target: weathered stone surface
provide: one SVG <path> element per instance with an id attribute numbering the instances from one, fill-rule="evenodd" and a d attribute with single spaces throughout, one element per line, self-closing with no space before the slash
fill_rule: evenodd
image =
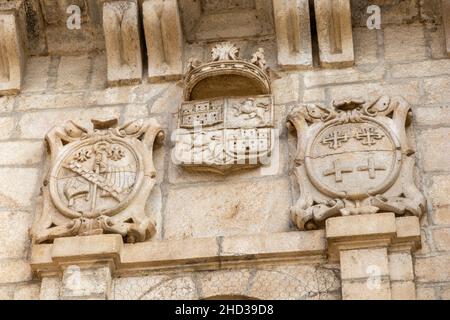
<path id="1" fill-rule="evenodd" d="M 424 258 L 416 258 L 414 262 L 415 264 L 414 271 L 415 269 L 416 282 L 422 283 L 425 282 L 442 282 L 449 281 L 450 277 L 450 270 L 448 266 L 450 262 L 450 256 L 446 255 L 441 255 L 437 256 Z"/>
<path id="2" fill-rule="evenodd" d="M 14 300 L 39 300 L 40 294 L 40 284 L 38 283 L 32 283 L 34 284 L 21 285 L 16 288 L 14 294 Z"/>
<path id="3" fill-rule="evenodd" d="M 434 107 L 423 107 L 415 109 L 415 117 L 417 125 L 426 126 L 431 126 L 444 125 L 450 122 L 450 106 L 438 106 Z"/>
<path id="4" fill-rule="evenodd" d="M 105 1 L 103 8 L 103 25 L 105 37 L 105 41 L 108 63 L 108 83 L 111 85 L 136 83 L 141 81 L 142 75 L 142 66 L 141 37 L 139 29 L 139 10 L 137 1 L 133 0 L 131 1 Z"/>
<path id="5" fill-rule="evenodd" d="M 4 284 L 11 283 L 25 282 L 32 279 L 32 275 L 30 266 L 28 262 L 21 260 L 2 260 L 0 263 L 0 283 Z"/>
<path id="6" fill-rule="evenodd" d="M 361 28 L 353 28 L 354 45 L 355 57 L 355 64 L 357 65 L 377 63 L 378 61 L 378 44 L 377 33 L 373 30 L 369 30 L 366 26 Z"/>
<path id="7" fill-rule="evenodd" d="M 447 90 L 443 90 L 443 88 L 448 88 L 450 85 L 450 77 L 440 77 L 442 78 L 426 79 L 424 81 L 424 89 L 427 96 L 427 103 L 432 104 L 436 104 L 445 103 L 450 100 L 450 92 Z"/>
<path id="8" fill-rule="evenodd" d="M 391 292 L 391 286 L 389 280 L 381 278 L 382 279 L 372 279 L 372 281 L 377 281 L 376 285 L 374 285 L 369 288 L 368 280 L 352 281 L 354 280 L 344 280 L 342 284 L 342 299 L 345 300 L 391 300 L 392 297 Z"/>
<path id="9" fill-rule="evenodd" d="M 288 207 L 290 202 L 288 196 L 289 189 L 288 182 L 284 179 L 277 179 L 268 184 L 264 181 L 240 182 L 230 184 L 201 185 L 169 189 L 164 224 L 164 234 L 166 239 L 178 239 L 190 237 L 227 236 L 242 234 L 252 234 L 272 232 L 280 232 L 289 230 L 289 216 Z"/>
<path id="10" fill-rule="evenodd" d="M 333 1 L 323 0 L 315 0 L 314 2 L 319 48 L 321 66 L 326 67 L 345 67 L 354 65 L 354 53 L 351 15 L 350 0 L 337 0 Z"/>
<path id="11" fill-rule="evenodd" d="M 447 54 L 450 58 L 450 1 L 448 0 L 442 0 L 442 15 L 444 31 L 445 31 L 446 49 Z"/>
<path id="12" fill-rule="evenodd" d="M 374 276 L 373 273 L 376 272 L 376 277 L 388 276 L 390 271 L 388 265 L 387 249 L 385 248 L 378 249 L 343 250 L 340 254 L 341 272 L 342 280 L 361 279 L 366 279 Z"/>
<path id="13" fill-rule="evenodd" d="M 450 230 L 448 229 L 435 229 L 437 230 L 433 230 L 433 237 L 436 248 L 439 251 L 450 251 Z"/>
<path id="14" fill-rule="evenodd" d="M 3 39 L 0 48 L 0 96 L 13 94 L 17 94 L 21 90 L 25 69 L 26 59 L 26 55 L 24 50 L 22 36 L 17 19 L 17 15 L 13 12 L 9 11 L 2 11 L 0 7 L 0 38 Z"/>
<path id="15" fill-rule="evenodd" d="M 450 164 L 447 160 L 449 155 L 440 151 L 450 148 L 450 129 L 446 128 L 439 128 L 435 129 L 423 130 L 418 136 L 418 142 L 419 148 L 421 148 L 423 160 L 423 166 L 425 171 L 450 171 Z"/>
<path id="16" fill-rule="evenodd" d="M 177 0 L 152 0 L 150 1 L 144 1 L 142 5 L 146 43 L 148 59 L 148 76 L 150 81 L 181 79 L 183 72 L 183 51 L 184 39 Z"/>
<path id="17" fill-rule="evenodd" d="M 395 26 L 387 26 L 384 30 L 385 52 L 385 59 L 393 62 L 413 60 L 422 60 L 426 58 L 426 54 L 425 39 L 422 25 L 418 24 L 411 24 L 413 25 Z"/>
<path id="18" fill-rule="evenodd" d="M 444 225 L 450 225 L 450 200 L 447 194 L 450 194 L 450 175 L 442 175 L 438 176 L 434 176 L 431 180 L 431 185 L 429 188 L 428 195 L 431 200 L 433 208 L 433 219 L 437 224 Z"/>
<path id="19" fill-rule="evenodd" d="M 23 92 L 39 92 L 44 91 L 47 87 L 48 75 L 51 59 L 50 57 L 32 57 L 28 59 L 26 71 L 24 78 L 23 88 Z"/>
<path id="20" fill-rule="evenodd" d="M 286 68 L 312 67 L 313 60 L 312 53 L 312 49 L 309 4 L 308 0 L 274 0 L 273 2 L 277 42 L 278 46 L 278 63 L 281 67 Z"/>
<path id="21" fill-rule="evenodd" d="M 64 91 L 71 90 L 78 90 L 86 88 L 90 70 L 91 64 L 91 60 L 85 55 L 72 57 L 70 56 L 65 56 L 61 57 L 58 68 L 58 75 L 56 85 L 56 89 Z"/>
<path id="22" fill-rule="evenodd" d="M 421 62 L 417 62 L 402 64 L 396 64 L 392 66 L 391 72 L 392 76 L 397 78 L 420 77 L 426 77 L 444 75 L 450 75 L 450 61 L 447 59 L 440 60 L 428 60 Z"/>
<path id="23" fill-rule="evenodd" d="M 402 281 L 398 282 L 391 282 L 391 290 L 392 300 L 416 300 L 416 292 L 415 283 L 412 281 Z"/>
<path id="24" fill-rule="evenodd" d="M 0 200 L 2 208 L 8 208 L 12 209 L 28 207 L 32 204 L 34 194 L 35 194 L 38 175 L 38 170 L 29 168 L 2 168 L 0 171 Z"/>
<path id="25" fill-rule="evenodd" d="M 0 120 L 0 139 L 3 140 L 10 138 L 13 134 L 15 127 L 16 123 L 16 119 L 13 117 L 1 117 Z"/>
<path id="26" fill-rule="evenodd" d="M 111 298 L 111 275 L 109 267 L 103 267 L 81 268 L 76 265 L 69 265 L 65 271 L 62 278 L 61 299 L 66 300 L 103 300 Z"/>
<path id="27" fill-rule="evenodd" d="M 0 259 L 18 259 L 25 258 L 30 244 L 28 232 L 32 221 L 32 215 L 28 212 L 16 211 L 14 212 L 0 212 L 0 241 L 2 244 L 0 248 Z"/>
<path id="28" fill-rule="evenodd" d="M 412 260 L 411 253 L 397 252 L 395 253 L 389 253 L 389 274 L 391 281 L 410 281 L 414 280 L 414 276 Z"/>
<path id="29" fill-rule="evenodd" d="M 0 159 L 0 165 L 33 165 L 38 163 L 42 161 L 43 155 L 44 145 L 40 142 L 18 141 L 12 142 L 4 142 L 0 143 L 0 153 L 2 156 Z"/>

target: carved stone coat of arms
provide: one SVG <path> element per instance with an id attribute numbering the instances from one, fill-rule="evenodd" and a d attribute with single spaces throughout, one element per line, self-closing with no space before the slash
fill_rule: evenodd
<path id="1" fill-rule="evenodd" d="M 119 233 L 129 242 L 145 241 L 155 233 L 155 222 L 145 214 L 146 201 L 155 183 L 156 172 L 153 163 L 152 151 L 155 139 L 163 139 L 163 133 L 158 123 L 154 119 L 133 121 L 119 128 L 117 118 L 108 120 L 93 120 L 93 130 L 88 130 L 71 121 L 62 127 L 55 127 L 45 136 L 51 153 L 50 169 L 42 190 L 43 194 L 42 210 L 33 228 L 33 239 L 35 243 L 49 242 L 58 237 L 90 235 L 108 233 Z"/>
<path id="2" fill-rule="evenodd" d="M 410 108 L 406 101 L 399 97 L 391 98 L 384 96 L 370 104 L 360 100 L 335 101 L 330 109 L 320 105 L 305 105 L 295 108 L 288 117 L 288 124 L 292 124 L 297 132 L 298 142 L 295 160 L 296 164 L 295 170 L 301 195 L 297 202 L 291 209 L 292 218 L 300 230 L 319 228 L 328 217 L 344 215 L 373 214 L 379 212 L 392 212 L 398 215 L 409 215 L 421 216 L 426 207 L 426 201 L 414 183 L 413 173 L 415 164 L 414 151 L 407 137 L 406 128 L 410 123 Z"/>

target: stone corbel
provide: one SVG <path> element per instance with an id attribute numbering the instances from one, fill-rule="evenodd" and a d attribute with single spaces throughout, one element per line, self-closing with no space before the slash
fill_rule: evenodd
<path id="1" fill-rule="evenodd" d="M 103 26 L 105 37 L 105 41 L 107 60 L 107 77 L 109 85 L 123 85 L 139 83 L 142 78 L 142 63 L 141 38 L 139 24 L 139 9 L 137 0 L 123 0 L 116 1 L 108 0 L 103 3 Z"/>
<path id="2" fill-rule="evenodd" d="M 372 215 L 349 216 L 327 219 L 326 224 L 326 236 L 328 244 L 329 260 L 333 262 L 339 261 L 341 266 L 342 296 L 344 300 L 375 299 L 392 300 L 416 299 L 412 259 L 411 253 L 421 247 L 421 239 L 419 219 L 413 216 L 396 218 L 392 212 Z"/>
<path id="3" fill-rule="evenodd" d="M 448 56 L 450 57 L 450 0 L 442 0 L 442 7 L 443 23 L 445 35 L 446 47 L 446 51 Z"/>
<path id="4" fill-rule="evenodd" d="M 143 11 L 144 27 L 148 59 L 148 77 L 150 82 L 154 82 L 162 80 L 176 80 L 182 78 L 183 70 L 183 46 L 184 44 L 183 33 L 177 0 L 150 0 L 143 3 Z"/>
<path id="5" fill-rule="evenodd" d="M 20 92 L 26 65 L 26 55 L 24 41 L 24 31 L 19 20 L 23 10 L 23 2 L 21 1 L 0 4 L 0 83 L 0 96 L 5 95 L 12 95 Z"/>
<path id="6" fill-rule="evenodd" d="M 285 69 L 311 67 L 313 62 L 312 53 L 311 32 L 310 23 L 309 0 L 273 0 L 278 52 L 278 64 Z"/>
<path id="7" fill-rule="evenodd" d="M 354 65 L 354 52 L 352 31 L 351 14 L 350 0 L 314 0 L 319 48 L 320 62 L 322 67 L 348 67 Z"/>

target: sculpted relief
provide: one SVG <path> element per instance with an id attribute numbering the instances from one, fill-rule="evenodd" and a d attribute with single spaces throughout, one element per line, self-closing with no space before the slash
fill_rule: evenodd
<path id="1" fill-rule="evenodd" d="M 414 183 L 413 174 L 415 161 L 413 156 L 414 152 L 407 137 L 406 128 L 410 123 L 410 108 L 406 101 L 399 97 L 391 98 L 384 96 L 372 103 L 355 99 L 334 102 L 330 108 L 319 105 L 306 105 L 298 107 L 292 111 L 288 118 L 288 124 L 292 124 L 297 132 L 298 142 L 295 160 L 296 164 L 295 171 L 301 194 L 297 202 L 291 209 L 293 220 L 300 230 L 314 229 L 322 226 L 327 218 L 342 215 L 374 214 L 380 212 L 392 212 L 398 215 L 412 215 L 420 217 L 426 209 L 426 201 Z"/>
<path id="2" fill-rule="evenodd" d="M 156 232 L 155 223 L 145 212 L 146 201 L 155 183 L 156 172 L 153 163 L 152 151 L 155 140 L 161 141 L 164 135 L 158 123 L 154 119 L 133 121 L 119 128 L 117 118 L 107 120 L 92 120 L 94 130 L 88 130 L 71 121 L 60 127 L 53 128 L 46 136 L 51 155 L 51 166 L 43 188 L 43 206 L 32 232 L 34 243 L 47 242 L 59 237 L 94 235 L 106 233 L 122 234 L 126 241 L 132 243 L 146 240 Z"/>
<path id="3" fill-rule="evenodd" d="M 222 174 L 232 170 L 258 166 L 269 162 L 273 146 L 274 132 L 274 118 L 273 101 L 270 91 L 270 84 L 266 69 L 266 65 L 263 49 L 259 49 L 253 55 L 250 61 L 240 60 L 239 55 L 240 50 L 229 42 L 218 44 L 211 50 L 211 61 L 204 64 L 194 59 L 190 60 L 185 80 L 185 100 L 180 107 L 178 118 L 178 128 L 174 135 L 175 145 L 173 152 L 175 162 L 185 168 L 210 171 Z"/>

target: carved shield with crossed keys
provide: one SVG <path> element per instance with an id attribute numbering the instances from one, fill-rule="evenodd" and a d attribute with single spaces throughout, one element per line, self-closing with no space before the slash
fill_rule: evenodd
<path id="1" fill-rule="evenodd" d="M 71 121 L 62 127 L 55 127 L 47 134 L 46 139 L 50 147 L 51 157 L 49 174 L 43 187 L 43 206 L 32 231 L 34 243 L 49 242 L 58 237 L 90 235 L 108 233 L 119 233 L 129 242 L 145 241 L 155 233 L 155 223 L 145 212 L 146 201 L 155 183 L 155 170 L 152 158 L 153 145 L 156 138 L 163 139 L 163 133 L 158 123 L 154 119 L 133 121 L 119 128 L 117 119 L 106 120 L 92 120 L 94 125 L 93 130 L 86 129 Z"/>
<path id="2" fill-rule="evenodd" d="M 300 229 L 312 229 L 321 226 L 327 218 L 340 215 L 370 214 L 380 212 L 393 212 L 398 215 L 410 214 L 420 216 L 425 210 L 425 199 L 415 185 L 413 179 L 414 160 L 413 156 L 414 152 L 408 140 L 406 131 L 411 115 L 409 105 L 401 98 L 382 97 L 371 103 L 355 99 L 334 102 L 330 108 L 318 105 L 306 105 L 295 108 L 287 120 L 297 129 L 298 140 L 295 171 L 299 185 L 301 196 L 291 210 L 294 221 Z"/>

